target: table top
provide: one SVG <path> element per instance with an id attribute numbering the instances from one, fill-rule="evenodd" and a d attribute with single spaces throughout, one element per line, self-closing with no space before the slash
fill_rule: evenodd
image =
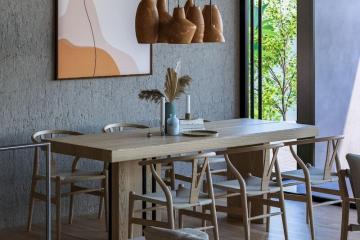
<path id="1" fill-rule="evenodd" d="M 260 144 L 269 142 L 291 140 L 289 139 L 305 138 L 317 136 L 319 131 L 316 126 L 292 123 L 249 119 L 232 119 L 205 123 L 205 129 L 219 131 L 218 137 L 189 137 L 180 135 L 178 136 L 161 136 L 158 128 L 152 128 L 153 137 L 147 137 L 148 129 L 131 130 L 119 133 L 103 133 L 57 138 L 49 140 L 52 144 L 52 151 L 58 153 L 70 155 L 77 155 L 81 157 L 112 162 L 117 162 L 133 160 L 199 151 L 219 149 L 242 146 Z"/>

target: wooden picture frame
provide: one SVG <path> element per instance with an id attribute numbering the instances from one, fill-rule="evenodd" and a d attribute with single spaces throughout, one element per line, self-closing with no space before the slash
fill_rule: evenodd
<path id="1" fill-rule="evenodd" d="M 114 0 L 104 0 L 100 1 L 92 0 L 57 0 L 56 6 L 56 79 L 60 80 L 128 76 L 152 75 L 152 46 L 149 44 L 138 44 L 136 39 L 135 30 L 135 15 L 138 1 Z"/>

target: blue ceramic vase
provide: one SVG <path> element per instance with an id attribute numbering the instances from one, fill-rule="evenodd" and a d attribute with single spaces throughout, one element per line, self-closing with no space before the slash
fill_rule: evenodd
<path id="1" fill-rule="evenodd" d="M 165 123 L 167 123 L 167 120 L 172 116 L 170 115 L 175 115 L 176 113 L 176 106 L 174 102 L 166 102 L 165 105 Z M 167 133 L 167 124 L 165 124 L 165 133 Z"/>

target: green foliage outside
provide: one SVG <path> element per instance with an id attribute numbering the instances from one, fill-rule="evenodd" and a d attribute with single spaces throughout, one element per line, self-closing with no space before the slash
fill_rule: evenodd
<path id="1" fill-rule="evenodd" d="M 263 119 L 276 120 L 286 120 L 288 111 L 296 108 L 296 80 L 297 76 L 296 67 L 297 63 L 296 54 L 297 15 L 297 0 L 264 0 L 262 12 L 263 12 L 262 24 L 263 28 L 262 48 L 263 64 Z M 257 38 L 255 38 L 255 63 L 257 64 L 258 49 L 257 48 Z M 255 36 L 257 36 L 257 22 L 255 22 Z M 255 91 L 255 99 L 257 99 L 257 91 Z M 257 15 L 253 18 L 257 19 Z M 257 9 L 254 10 L 257 14 Z M 254 69 L 257 69 L 256 64 Z"/>

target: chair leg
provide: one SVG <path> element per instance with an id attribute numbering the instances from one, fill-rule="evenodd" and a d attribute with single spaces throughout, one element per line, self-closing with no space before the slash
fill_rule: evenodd
<path id="1" fill-rule="evenodd" d="M 214 228 L 213 229 L 214 238 L 215 240 L 219 240 L 218 221 L 217 223 L 217 219 L 216 210 L 215 202 L 213 201 L 210 206 L 210 210 L 212 219 L 212 223 Z"/>
<path id="2" fill-rule="evenodd" d="M 246 240 L 250 240 L 250 229 L 248 215 L 247 197 L 245 192 L 242 192 L 241 195 L 241 202 L 243 214 L 243 222 L 244 226 L 245 238 Z"/>
<path id="3" fill-rule="evenodd" d="M 35 202 L 34 193 L 36 190 L 36 186 L 37 182 L 34 178 L 32 179 L 31 190 L 29 202 L 29 207 L 28 218 L 27 231 L 31 231 L 32 224 L 33 210 Z"/>
<path id="4" fill-rule="evenodd" d="M 73 223 L 73 219 L 74 209 L 73 211 L 74 203 L 74 195 L 70 195 L 70 199 L 69 212 L 69 218 L 68 223 L 71 224 Z M 71 191 L 72 193 L 73 189 L 74 184 L 71 184 Z"/>
<path id="5" fill-rule="evenodd" d="M 172 205 L 168 203 L 167 210 L 167 214 L 168 228 L 174 230 L 175 228 L 175 224 L 174 209 Z"/>
<path id="6" fill-rule="evenodd" d="M 31 231 L 32 223 L 33 211 L 35 200 L 33 196 L 33 192 L 32 194 L 31 192 L 30 197 L 29 207 L 28 218 L 27 231 L 29 232 Z"/>
<path id="7" fill-rule="evenodd" d="M 102 192 L 99 197 L 99 203 L 98 216 L 99 221 L 101 218 L 102 218 L 104 205 L 104 197 Z"/>
<path id="8" fill-rule="evenodd" d="M 174 190 L 175 190 L 175 186 L 176 182 L 175 175 L 174 163 L 171 163 L 170 176 L 171 189 Z"/>
<path id="9" fill-rule="evenodd" d="M 55 188 L 56 196 L 56 239 L 59 240 L 61 239 L 61 188 L 60 179 L 58 176 L 56 179 L 56 190 Z"/>
<path id="10" fill-rule="evenodd" d="M 103 214 L 104 203 L 105 189 L 105 181 L 104 179 L 101 183 L 101 186 L 104 190 L 104 192 L 100 192 L 99 199 L 99 201 L 100 199 L 99 204 L 98 219 L 101 219 Z"/>
<path id="11" fill-rule="evenodd" d="M 281 218 L 282 216 L 282 221 L 284 234 L 285 240 L 288 240 L 288 235 L 287 220 L 286 216 L 285 201 L 283 190 L 281 190 L 279 194 L 279 199 L 282 213 Z"/>
<path id="12" fill-rule="evenodd" d="M 342 205 L 342 215 L 341 232 L 341 240 L 347 240 L 348 236 L 348 232 L 349 218 L 349 202 L 345 200 L 343 200 Z"/>
<path id="13" fill-rule="evenodd" d="M 271 217 L 267 217 L 266 220 L 266 232 L 269 232 L 270 228 L 270 225 Z M 271 206 L 269 205 L 267 205 L 266 210 L 266 214 L 269 214 L 271 211 Z M 271 195 L 269 194 L 267 194 L 267 198 L 268 200 L 271 199 Z"/>
<path id="14" fill-rule="evenodd" d="M 183 227 L 183 215 L 181 210 L 179 210 L 178 213 L 178 219 L 179 229 L 182 229 Z"/>
<path id="15" fill-rule="evenodd" d="M 108 176 L 109 178 L 108 170 L 106 170 L 105 173 L 105 183 L 104 190 L 105 210 L 105 218 L 106 230 L 108 233 L 109 227 L 109 209 L 108 205 L 109 201 L 108 190 L 109 185 L 108 182 Z"/>
<path id="16" fill-rule="evenodd" d="M 204 217 L 202 220 L 202 227 L 206 227 L 207 223 L 206 224 L 206 220 Z M 205 214 L 206 214 L 206 210 L 205 206 L 200 207 L 202 208 L 202 213 Z"/>
<path id="17" fill-rule="evenodd" d="M 306 201 L 308 216 L 310 228 L 311 235 L 311 239 L 314 240 L 315 240 L 314 220 L 313 217 L 313 210 L 312 193 L 311 186 L 309 182 L 307 182 L 306 185 Z"/>
<path id="18" fill-rule="evenodd" d="M 306 224 L 309 224 L 309 207 L 307 203 L 306 204 Z"/>
<path id="19" fill-rule="evenodd" d="M 134 206 L 134 201 L 133 196 L 134 192 L 130 192 L 129 195 L 129 204 L 128 221 L 128 238 L 131 239 L 133 238 L 133 224 L 132 222 Z"/>

